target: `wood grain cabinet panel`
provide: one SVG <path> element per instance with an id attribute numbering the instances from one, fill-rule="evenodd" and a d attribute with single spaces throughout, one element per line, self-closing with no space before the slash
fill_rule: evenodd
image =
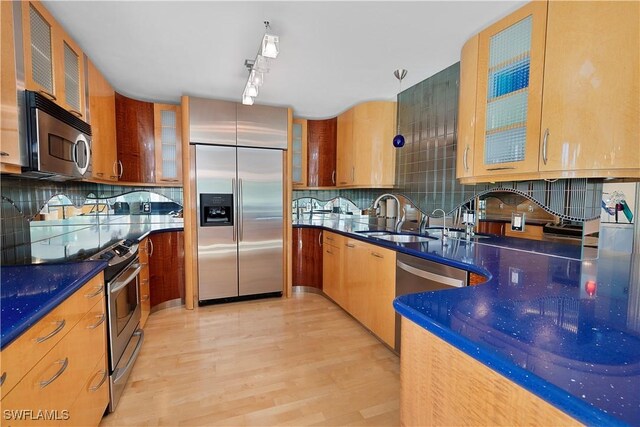
<path id="1" fill-rule="evenodd" d="M 323 267 L 323 292 L 328 296 L 336 303 L 340 306 L 346 309 L 346 303 L 347 299 L 346 288 L 343 278 L 343 237 L 334 233 L 323 231 L 323 257 L 322 261 Z"/>
<path id="2" fill-rule="evenodd" d="M 150 243 L 149 264 L 149 274 L 150 302 L 151 308 L 164 302 L 173 300 L 180 299 L 184 302 L 185 295 L 184 268 L 184 232 L 180 231 L 174 231 L 170 232 L 163 232 L 149 236 Z"/>
<path id="3" fill-rule="evenodd" d="M 92 177 L 97 180 L 118 181 L 119 167 L 117 160 L 116 131 L 115 98 L 115 92 L 113 88 L 91 61 L 87 61 L 89 96 L 89 108 L 91 120 L 92 136 Z"/>
<path id="4" fill-rule="evenodd" d="M 293 228 L 293 240 L 294 244 L 293 253 L 293 286 L 307 286 L 316 288 L 322 290 L 323 286 L 323 265 L 322 230 L 315 228 Z"/>
<path id="5" fill-rule="evenodd" d="M 338 116 L 337 123 L 337 170 L 336 174 L 337 186 L 341 187 L 380 188 L 393 187 L 395 178 L 395 154 L 392 141 L 395 131 L 396 102 L 373 101 L 360 104 Z"/>
<path id="6" fill-rule="evenodd" d="M 478 67 L 475 139 L 477 146 L 474 152 L 474 175 L 495 177 L 517 173 L 537 173 L 540 134 L 547 8 L 547 2 L 528 2 L 528 4 L 482 31 L 478 34 Z"/>
<path id="7" fill-rule="evenodd" d="M 337 145 L 337 117 L 325 120 L 307 120 L 307 187 L 330 187 L 336 185 L 336 167 Z"/>
<path id="8" fill-rule="evenodd" d="M 624 49 L 631 41 L 640 39 L 640 2 L 544 2 L 530 3 L 479 33 L 477 62 L 473 62 L 474 36 L 463 48 L 461 62 L 460 119 L 458 126 L 459 144 L 457 163 L 457 176 L 464 183 L 517 180 L 592 177 L 640 178 L 640 151 L 637 146 L 640 129 L 640 51 L 634 48 Z M 477 73 L 475 96 L 472 89 L 474 69 Z M 475 139 L 472 146 L 469 131 L 475 125 Z M 492 51 L 492 44 L 499 34 L 506 43 L 497 42 Z M 473 165 L 467 164 L 470 152 L 473 158 Z M 470 109 L 475 99 L 475 118 Z M 519 47 L 520 55 L 511 55 Z M 529 42 L 530 50 L 523 48 Z"/>
<path id="9" fill-rule="evenodd" d="M 154 111 L 153 103 L 135 100 L 116 93 L 115 98 L 116 129 L 118 161 L 121 169 L 119 175 L 120 181 L 139 183 L 155 183 L 156 179 L 155 160 Z"/>
<path id="10" fill-rule="evenodd" d="M 139 275 L 140 285 L 141 314 L 140 327 L 144 328 L 149 315 L 151 307 L 150 296 L 150 274 L 149 265 L 150 241 L 148 236 L 139 243 L 139 261 L 142 268 Z"/>
<path id="11" fill-rule="evenodd" d="M 83 52 L 76 43 L 65 31 L 47 10 L 39 1 L 24 1 L 22 6 L 23 45 L 24 51 L 25 83 L 26 89 L 42 93 L 53 101 L 73 114 L 85 120 L 85 92 Z"/>
<path id="12" fill-rule="evenodd" d="M 476 110 L 478 67 L 478 36 L 476 35 L 466 42 L 461 51 L 460 70 L 460 82 L 459 91 L 457 149 L 458 151 L 456 169 L 457 178 L 473 176 L 473 170 L 475 139 Z"/>
<path id="13" fill-rule="evenodd" d="M 0 172 L 21 173 L 20 145 L 18 129 L 18 114 L 16 72 L 13 15 L 13 2 L 2 1 L 0 5 L 1 13 L 1 22 L 0 35 L 2 72 L 0 86 L 0 139 L 1 143 L 0 152 Z"/>
<path id="14" fill-rule="evenodd" d="M 488 234 L 492 234 L 501 236 L 505 234 L 505 228 L 506 222 L 491 221 L 487 221 L 483 220 L 478 222 L 476 226 L 476 231 L 479 233 Z"/>
<path id="15" fill-rule="evenodd" d="M 542 142 L 539 168 L 541 172 L 555 172 L 554 177 L 592 176 L 609 177 L 640 177 L 640 50 L 637 45 L 640 38 L 640 2 L 560 2 L 550 1 L 548 14 L 541 130 L 546 137 Z"/>

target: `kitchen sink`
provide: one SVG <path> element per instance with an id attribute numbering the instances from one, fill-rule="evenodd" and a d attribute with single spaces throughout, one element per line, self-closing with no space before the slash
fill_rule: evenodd
<path id="1" fill-rule="evenodd" d="M 377 237 L 381 236 L 390 235 L 391 233 L 392 232 L 384 231 L 359 231 L 356 233 L 365 234 L 368 236 Z"/>
<path id="2" fill-rule="evenodd" d="M 400 243 L 406 243 L 425 242 L 434 240 L 438 239 L 435 237 L 429 237 L 421 235 L 406 233 L 396 233 L 388 231 L 359 231 L 358 233 L 384 240 Z"/>
<path id="3" fill-rule="evenodd" d="M 426 242 L 436 240 L 435 238 L 411 234 L 387 234 L 385 235 L 380 235 L 376 236 L 377 238 L 394 242 L 399 243 L 411 243 Z"/>

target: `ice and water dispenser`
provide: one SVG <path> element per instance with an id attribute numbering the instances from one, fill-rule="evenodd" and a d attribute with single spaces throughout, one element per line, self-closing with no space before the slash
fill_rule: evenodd
<path id="1" fill-rule="evenodd" d="M 233 194 L 209 193 L 200 194 L 200 226 L 233 226 Z"/>

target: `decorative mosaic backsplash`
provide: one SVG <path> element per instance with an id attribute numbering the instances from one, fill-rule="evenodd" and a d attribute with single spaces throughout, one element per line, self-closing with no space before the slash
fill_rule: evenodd
<path id="1" fill-rule="evenodd" d="M 29 250 L 30 234 L 30 221 L 39 214 L 44 205 L 55 195 L 65 195 L 77 208 L 81 208 L 89 197 L 103 199 L 110 198 L 134 191 L 148 191 L 160 194 L 181 205 L 183 204 L 183 195 L 182 188 L 168 187 L 134 187 L 71 181 L 67 182 L 59 182 L 2 176 L 1 181 L 1 200 L 2 198 L 0 225 L 0 235 L 3 257 L 7 254 L 7 248 L 16 248 L 10 256 L 20 259 L 30 258 Z"/>

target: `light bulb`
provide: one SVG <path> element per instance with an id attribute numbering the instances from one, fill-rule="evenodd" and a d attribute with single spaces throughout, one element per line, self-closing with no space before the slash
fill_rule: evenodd
<path id="1" fill-rule="evenodd" d="M 258 94 L 258 89 L 255 85 L 248 81 L 245 92 L 247 96 L 254 97 L 256 97 Z"/>
<path id="2" fill-rule="evenodd" d="M 243 105 L 253 105 L 254 101 L 254 100 L 251 96 L 245 95 L 243 95 L 242 102 Z"/>

